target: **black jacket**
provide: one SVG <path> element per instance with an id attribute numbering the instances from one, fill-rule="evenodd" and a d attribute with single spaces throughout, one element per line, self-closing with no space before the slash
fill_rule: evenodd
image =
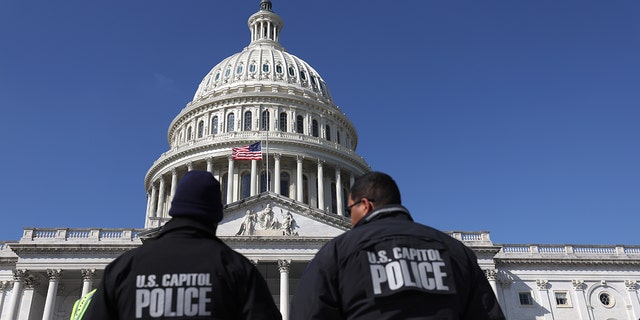
<path id="1" fill-rule="evenodd" d="M 216 237 L 214 229 L 191 219 L 174 218 L 167 222 L 158 236 L 154 239 L 146 241 L 142 246 L 124 253 L 106 267 L 103 278 L 95 294 L 83 319 L 235 319 L 281 319 L 281 315 L 275 304 L 265 281 L 255 266 L 246 258 L 233 250 Z"/>
<path id="2" fill-rule="evenodd" d="M 396 205 L 381 207 L 369 213 L 355 225 L 353 229 L 328 242 L 316 255 L 303 274 L 295 292 L 290 315 L 291 320 L 308 319 L 505 319 L 487 279 L 478 264 L 475 254 L 461 242 L 436 229 L 413 222 L 406 208 Z"/>

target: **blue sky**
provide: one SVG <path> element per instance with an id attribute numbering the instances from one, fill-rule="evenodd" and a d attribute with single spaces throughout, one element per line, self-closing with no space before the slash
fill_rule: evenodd
<path id="1" fill-rule="evenodd" d="M 393 175 L 402 190 L 403 200 L 418 221 L 443 230 L 490 231 L 494 243 L 587 244 L 616 244 L 639 245 L 640 191 L 640 1 L 563 0 L 337 1 L 273 0 L 273 8 L 286 22 L 280 40 L 286 50 L 311 64 L 325 79 L 334 99 L 356 126 L 359 136 L 358 152 L 373 168 Z M 168 150 L 167 131 L 170 122 L 192 98 L 203 76 L 220 61 L 244 48 L 251 40 L 246 19 L 258 9 L 259 1 L 150 0 L 130 1 L 51 1 L 0 1 L 0 166 L 3 170 L 0 186 L 0 240 L 19 240 L 24 227 L 143 227 L 146 204 L 143 178 L 155 159 Z"/>

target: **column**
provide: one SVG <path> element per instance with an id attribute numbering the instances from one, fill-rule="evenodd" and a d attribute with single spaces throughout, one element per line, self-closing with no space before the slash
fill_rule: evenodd
<path id="1" fill-rule="evenodd" d="M 31 319 L 32 315 L 31 314 L 34 310 L 33 305 L 35 288 L 38 284 L 37 280 L 30 276 L 24 278 L 24 286 L 20 301 L 18 310 L 16 314 L 16 319 Z"/>
<path id="2" fill-rule="evenodd" d="M 172 200 L 173 200 L 176 190 L 178 182 L 178 175 L 176 167 L 171 170 L 172 171 L 172 175 L 170 191 L 169 206 L 168 208 L 170 209 Z"/>
<path id="3" fill-rule="evenodd" d="M 156 186 L 152 183 L 151 202 L 151 204 L 149 208 L 148 209 L 149 213 L 148 215 L 150 218 L 155 217 L 156 206 L 157 200 L 157 191 Z"/>
<path id="4" fill-rule="evenodd" d="M 303 164 L 302 166 L 303 159 L 300 155 L 297 158 L 297 176 L 296 174 L 297 182 L 296 180 L 297 187 L 296 200 L 300 202 L 302 202 L 304 198 L 303 195 Z"/>
<path id="5" fill-rule="evenodd" d="M 579 315 L 579 320 L 586 320 L 590 319 L 589 314 L 589 309 L 588 304 L 584 290 L 588 286 L 584 282 L 584 280 L 572 280 L 572 284 L 575 295 L 575 306 L 578 311 Z"/>
<path id="6" fill-rule="evenodd" d="M 233 202 L 233 179 L 234 165 L 234 161 L 230 155 L 228 157 L 228 167 L 227 188 L 227 196 L 226 203 L 229 204 Z"/>
<path id="7" fill-rule="evenodd" d="M 324 161 L 323 161 L 319 159 L 318 162 L 317 168 L 318 192 L 318 209 L 323 210 L 324 210 L 324 200 L 325 196 L 324 193 L 324 180 L 323 167 Z"/>
<path id="8" fill-rule="evenodd" d="M 82 269 L 81 271 L 81 275 L 83 283 L 81 297 L 87 294 L 92 290 L 93 282 L 95 276 L 96 270 L 94 269 Z"/>
<path id="9" fill-rule="evenodd" d="M 49 281 L 47 294 L 43 314 L 43 320 L 47 320 L 51 319 L 54 309 L 56 301 L 59 281 L 62 274 L 62 270 L 58 269 L 54 270 L 48 268 L 47 274 Z"/>
<path id="10" fill-rule="evenodd" d="M 274 154 L 274 189 L 273 191 L 277 194 L 281 194 L 281 186 L 280 161 L 281 155 L 279 154 Z"/>
<path id="11" fill-rule="evenodd" d="M 548 289 L 549 285 L 548 280 L 544 279 L 537 279 L 536 282 L 538 290 L 540 305 L 545 309 L 550 311 L 544 315 L 544 319 L 554 320 L 553 310 L 553 306 L 550 300 Z"/>
<path id="12" fill-rule="evenodd" d="M 513 279 L 509 276 L 505 276 L 505 278 L 498 280 L 501 287 L 501 294 L 499 300 L 499 304 L 500 304 L 506 319 L 510 319 L 509 311 L 511 311 L 507 307 L 513 299 L 507 299 L 506 297 L 512 297 L 511 288 L 512 283 L 513 285 Z"/>
<path id="13" fill-rule="evenodd" d="M 9 286 L 9 281 L 0 281 L 0 310 L 3 310 L 4 305 L 4 301 L 6 294 L 7 289 Z"/>
<path id="14" fill-rule="evenodd" d="M 28 275 L 28 272 L 25 270 L 13 270 L 13 279 L 14 277 L 13 283 L 12 292 L 9 303 L 8 308 L 5 319 L 12 320 L 17 319 L 16 314 L 19 301 L 20 302 L 22 294 L 22 290 L 24 283 L 25 279 Z"/>
<path id="15" fill-rule="evenodd" d="M 494 269 L 486 269 L 484 271 L 486 278 L 487 278 L 496 298 L 498 298 L 498 293 L 496 283 L 497 271 Z"/>
<path id="16" fill-rule="evenodd" d="M 207 167 L 207 169 L 205 169 L 213 175 L 213 157 L 210 157 L 206 159 Z"/>
<path id="17" fill-rule="evenodd" d="M 160 176 L 159 181 L 160 179 L 160 184 L 158 198 L 158 203 L 156 213 L 156 217 L 160 218 L 164 217 L 163 213 L 165 196 L 165 184 L 164 180 L 162 176 Z"/>
<path id="18" fill-rule="evenodd" d="M 342 189 L 341 174 L 341 169 L 337 166 L 335 170 L 336 176 L 336 205 L 337 211 L 336 213 L 341 216 L 345 216 L 345 207 L 343 199 Z"/>
<path id="19" fill-rule="evenodd" d="M 194 169 L 193 162 L 189 162 L 188 161 L 187 166 L 188 171 L 192 171 Z"/>
<path id="20" fill-rule="evenodd" d="M 282 320 L 289 320 L 288 314 L 289 308 L 289 271 L 291 260 L 278 260 L 278 265 L 280 273 L 280 311 L 282 315 Z"/>
<path id="21" fill-rule="evenodd" d="M 251 160 L 251 164 L 250 183 L 250 196 L 253 196 L 257 194 L 257 160 Z"/>
<path id="22" fill-rule="evenodd" d="M 624 282 L 628 293 L 628 297 L 631 304 L 631 309 L 628 309 L 628 312 L 631 319 L 638 319 L 640 316 L 640 302 L 638 299 L 637 289 L 638 285 L 637 284 L 637 280 L 625 280 Z"/>

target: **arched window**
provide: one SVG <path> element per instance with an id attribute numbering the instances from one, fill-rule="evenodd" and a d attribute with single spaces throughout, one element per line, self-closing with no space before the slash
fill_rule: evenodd
<path id="1" fill-rule="evenodd" d="M 252 62 L 249 67 L 249 72 L 253 74 L 256 72 L 256 66 L 255 62 Z"/>
<path id="2" fill-rule="evenodd" d="M 290 195 L 289 191 L 290 189 L 290 177 L 289 173 L 285 172 L 281 172 L 280 177 L 280 194 L 284 196 L 289 197 Z"/>
<path id="3" fill-rule="evenodd" d="M 221 186 L 222 203 L 225 204 L 227 204 L 227 194 L 228 178 L 227 180 L 228 175 L 226 174 L 222 175 L 220 182 Z"/>
<path id="4" fill-rule="evenodd" d="M 236 72 L 236 74 L 240 75 L 243 71 L 243 65 L 241 64 L 240 63 L 237 67 Z"/>
<path id="5" fill-rule="evenodd" d="M 234 130 L 234 128 L 235 118 L 233 113 L 229 113 L 227 117 L 227 132 L 233 132 Z"/>
<path id="6" fill-rule="evenodd" d="M 241 199 L 248 198 L 251 194 L 251 189 L 250 191 L 251 185 L 251 177 L 250 172 L 243 172 L 241 176 Z"/>
<path id="7" fill-rule="evenodd" d="M 261 126 L 261 130 L 265 130 L 266 131 L 270 130 L 269 121 L 270 123 L 270 115 L 268 110 L 264 110 L 262 113 Z"/>
<path id="8" fill-rule="evenodd" d="M 279 130 L 282 131 L 287 131 L 287 116 L 286 112 L 281 112 L 279 118 Z"/>
<path id="9" fill-rule="evenodd" d="M 262 171 L 260 177 L 260 192 L 264 192 L 267 191 L 267 176 L 266 171 Z M 272 178 L 270 174 L 268 177 L 268 183 L 270 186 Z"/>
<path id="10" fill-rule="evenodd" d="M 252 123 L 252 115 L 251 111 L 246 111 L 244 115 L 244 131 L 251 131 L 252 127 L 251 125 Z"/>
<path id="11" fill-rule="evenodd" d="M 268 63 L 264 63 L 262 67 L 262 70 L 264 73 L 268 73 L 270 68 Z"/>
<path id="12" fill-rule="evenodd" d="M 276 66 L 276 71 L 278 74 L 282 74 L 283 72 L 283 70 L 282 65 L 278 64 Z"/>
<path id="13" fill-rule="evenodd" d="M 289 75 L 290 76 L 292 77 L 295 76 L 295 70 L 291 65 L 288 69 Z"/>
<path id="14" fill-rule="evenodd" d="M 331 212 L 333 213 L 337 213 L 337 203 L 336 190 L 336 186 L 335 182 L 332 182 L 331 185 L 330 190 L 331 188 Z"/>
<path id="15" fill-rule="evenodd" d="M 198 138 L 202 138 L 204 134 L 204 121 L 202 120 L 200 120 L 198 124 L 198 131 L 197 136 Z"/>
<path id="16" fill-rule="evenodd" d="M 190 125 L 187 129 L 187 141 L 190 141 L 192 138 L 192 128 Z"/>
<path id="17" fill-rule="evenodd" d="M 346 205 L 348 202 L 348 197 L 349 191 L 347 188 L 343 188 L 342 192 L 343 206 L 343 210 L 344 214 L 350 217 L 350 215 L 347 211 L 346 209 Z"/>
<path id="18" fill-rule="evenodd" d="M 325 128 L 325 136 L 326 140 L 331 141 L 331 129 L 329 125 L 326 125 Z"/>
<path id="19" fill-rule="evenodd" d="M 308 179 L 306 175 L 303 175 L 303 202 L 307 204 L 309 204 L 309 192 Z"/>
<path id="20" fill-rule="evenodd" d="M 317 120 L 313 120 L 312 123 L 312 136 L 315 137 L 319 137 L 319 131 L 318 124 Z"/>
<path id="21" fill-rule="evenodd" d="M 303 116 L 300 116 L 300 115 L 296 117 L 296 132 L 302 134 L 304 133 L 304 120 Z"/>
<path id="22" fill-rule="evenodd" d="M 339 131 L 336 131 L 337 139 L 337 143 L 340 144 L 341 144 L 341 140 L 340 133 Z"/>
<path id="23" fill-rule="evenodd" d="M 211 123 L 211 134 L 217 134 L 218 132 L 218 116 L 214 116 Z"/>

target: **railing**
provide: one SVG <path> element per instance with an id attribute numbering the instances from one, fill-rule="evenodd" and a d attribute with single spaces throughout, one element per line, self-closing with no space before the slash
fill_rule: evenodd
<path id="1" fill-rule="evenodd" d="M 235 140 L 265 140 L 267 136 L 267 131 L 233 131 L 231 132 L 221 133 L 196 139 L 195 141 L 182 142 L 177 146 L 163 153 L 154 163 L 154 166 L 166 158 L 189 149 L 209 145 L 215 141 L 216 143 L 225 142 L 229 142 Z M 322 146 L 326 148 L 335 149 L 358 159 L 364 162 L 364 158 L 356 154 L 353 150 L 333 141 L 328 141 L 324 139 L 303 134 L 273 130 L 268 132 L 268 138 L 273 141 L 283 140 L 288 141 L 297 140 L 301 142 Z M 262 152 L 266 152 L 265 148 Z"/>
<path id="2" fill-rule="evenodd" d="M 501 252 L 505 254 L 520 254 L 524 253 L 535 254 L 561 255 L 570 254 L 577 256 L 611 255 L 640 255 L 640 246 L 618 246 L 588 245 L 502 245 Z"/>
<path id="3" fill-rule="evenodd" d="M 36 241 L 81 241 L 85 240 L 100 241 L 131 241 L 137 239 L 140 231 L 145 229 L 127 229 L 125 228 L 109 229 L 100 228 L 96 229 L 83 229 L 61 228 L 25 228 L 21 242 L 27 241 L 31 242 Z"/>

